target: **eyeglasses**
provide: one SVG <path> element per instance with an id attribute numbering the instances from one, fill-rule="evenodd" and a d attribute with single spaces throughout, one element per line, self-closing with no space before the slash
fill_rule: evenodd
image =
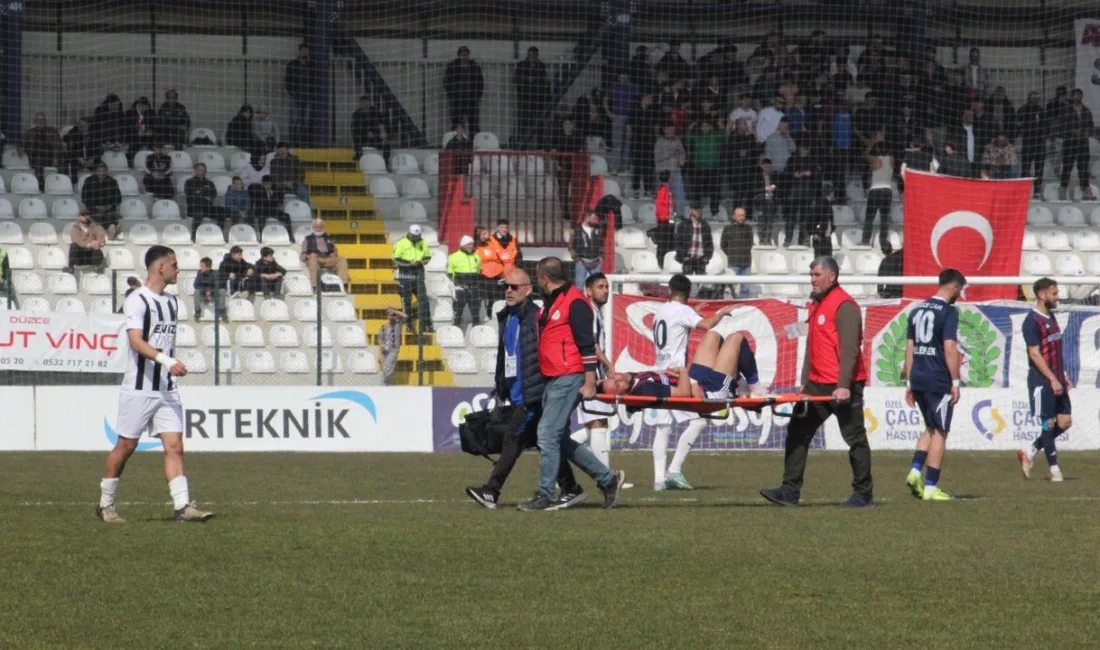
<path id="1" fill-rule="evenodd" d="M 506 290 L 517 291 L 522 287 L 529 286 L 529 283 L 515 284 L 504 283 Z"/>

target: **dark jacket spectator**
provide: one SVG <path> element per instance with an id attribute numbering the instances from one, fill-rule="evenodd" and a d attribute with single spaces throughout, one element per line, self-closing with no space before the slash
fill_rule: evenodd
<path id="1" fill-rule="evenodd" d="M 832 243 L 832 234 L 835 230 L 833 206 L 835 202 L 835 191 L 831 183 L 823 186 L 821 195 L 811 205 L 806 225 L 810 238 L 815 257 L 824 256 L 831 256 L 833 252 Z"/>
<path id="2" fill-rule="evenodd" d="M 163 146 L 156 142 L 153 147 L 154 151 L 146 156 L 145 163 L 147 174 L 144 179 L 144 187 L 146 191 L 152 194 L 158 199 L 172 199 L 175 191 L 171 180 L 172 166 L 172 158 L 164 152 Z"/>
<path id="3" fill-rule="evenodd" d="M 618 230 L 622 229 L 622 201 L 613 195 L 609 194 L 602 197 L 597 203 L 593 210 L 600 218 L 601 227 L 606 228 L 610 218 L 614 218 L 615 229 Z"/>
<path id="4" fill-rule="evenodd" d="M 889 242 L 884 242 L 881 247 L 885 255 L 880 264 L 878 272 L 878 277 L 899 277 L 904 275 L 903 268 L 903 250 L 899 249 L 895 251 Z M 902 297 L 903 290 L 901 285 L 879 285 L 878 289 L 879 297 L 885 299 L 897 299 Z"/>
<path id="5" fill-rule="evenodd" d="M 219 266 L 218 273 L 220 285 L 227 286 L 230 294 L 242 291 L 254 291 L 251 282 L 255 274 L 254 266 L 242 258 L 242 249 L 238 246 L 234 246 L 224 256 Z"/>
<path id="6" fill-rule="evenodd" d="M 468 49 L 464 46 L 459 48 L 457 58 L 446 67 L 444 74 L 444 90 L 449 106 L 451 124 L 466 123 L 471 132 L 476 134 L 480 131 L 479 108 L 484 89 L 484 80 L 480 66 L 470 58 Z"/>
<path id="7" fill-rule="evenodd" d="M 373 102 L 369 95 L 362 95 L 359 100 L 359 107 L 352 114 L 351 130 L 356 161 L 361 155 L 363 149 L 368 147 L 380 150 L 384 160 L 388 167 L 391 148 L 388 141 L 383 113 Z"/>
<path id="8" fill-rule="evenodd" d="M 269 168 L 277 189 L 287 188 L 288 191 L 293 191 L 305 181 L 305 174 L 300 160 L 296 155 L 288 153 L 285 157 L 280 155 L 283 149 L 287 148 L 285 143 L 279 143 L 279 153 L 270 161 Z"/>
<path id="9" fill-rule="evenodd" d="M 754 243 L 754 237 L 753 226 L 743 220 L 739 222 L 735 220 L 725 227 L 720 237 L 720 248 L 727 258 L 729 267 L 738 268 L 751 268 L 752 262 L 752 250 Z"/>
<path id="10" fill-rule="evenodd" d="M 688 219 L 682 220 L 676 227 L 676 260 L 682 264 L 692 259 L 701 260 L 704 268 L 713 255 L 714 245 L 711 227 L 708 222 L 700 218 L 698 222 Z M 702 258 L 691 255 L 694 234 L 696 227 L 700 230 Z"/>
<path id="11" fill-rule="evenodd" d="M 451 173 L 459 175 L 468 174 L 473 157 L 473 144 L 466 131 L 465 127 L 461 124 L 455 125 L 455 136 L 449 140 L 444 150 L 452 154 L 452 164 Z"/>
<path id="12" fill-rule="evenodd" d="M 109 211 L 115 210 L 121 202 L 122 198 L 118 182 L 112 177 L 106 174 L 106 170 L 103 166 L 103 174 L 94 174 L 85 180 L 81 193 L 81 199 L 84 204 L 91 212 L 93 219 L 96 215 L 97 209 L 102 207 Z"/>
<path id="13" fill-rule="evenodd" d="M 550 98 L 551 94 L 549 75 L 545 63 L 538 58 L 538 49 L 532 46 L 528 51 L 528 57 L 517 65 L 514 74 L 514 84 L 516 89 L 517 99 L 518 126 L 523 135 L 536 126 L 537 117 L 541 114 Z"/>
<path id="14" fill-rule="evenodd" d="M 102 148 L 95 140 L 91 131 L 89 122 L 82 118 L 77 123 L 63 138 L 66 154 L 65 173 L 75 178 L 80 169 L 90 169 L 102 153 Z"/>
<path id="15" fill-rule="evenodd" d="M 316 233 L 311 233 L 303 240 L 302 251 L 302 256 L 317 255 L 320 257 L 334 257 L 338 255 L 337 250 L 337 245 L 329 233 L 326 232 L 319 235 Z M 324 255 L 320 255 L 318 244 L 318 238 L 322 239 L 325 243 L 326 251 Z"/>
<path id="16" fill-rule="evenodd" d="M 674 41 L 669 43 L 668 50 L 658 62 L 655 69 L 658 73 L 663 72 L 667 72 L 670 80 L 675 81 L 686 78 L 691 74 L 691 66 L 680 54 L 680 43 Z"/>
<path id="17" fill-rule="evenodd" d="M 159 108 L 157 118 L 157 125 L 160 131 L 160 137 L 165 143 L 170 144 L 179 149 L 187 143 L 191 126 L 191 120 L 185 106 L 178 101 L 178 93 L 174 90 L 168 90 L 165 94 L 165 100 Z"/>
<path id="18" fill-rule="evenodd" d="M 34 119 L 36 125 L 26 131 L 21 146 L 26 153 L 31 167 L 41 181 L 44 166 L 58 166 L 64 154 L 64 145 L 57 129 L 48 125 L 44 113 L 37 113 Z"/>
<path id="19" fill-rule="evenodd" d="M 260 184 L 254 184 L 248 187 L 253 213 L 256 220 L 261 229 L 266 226 L 268 221 L 273 219 L 284 225 L 293 243 L 294 239 L 294 230 L 290 221 L 289 217 L 283 209 L 283 194 L 275 189 L 274 179 L 269 175 L 265 175 Z"/>
<path id="20" fill-rule="evenodd" d="M 313 78 L 317 71 L 308 54 L 308 47 L 300 46 L 299 50 L 300 56 L 287 64 L 284 75 L 284 85 L 287 92 L 294 100 L 303 100 L 308 99 L 314 87 L 314 82 Z"/>
<path id="21" fill-rule="evenodd" d="M 604 248 L 604 238 L 605 232 L 602 227 L 596 226 L 590 235 L 585 231 L 583 226 L 578 225 L 574 228 L 571 243 L 569 247 L 575 261 L 584 260 L 598 260 L 603 258 Z"/>
<path id="22" fill-rule="evenodd" d="M 217 190 L 215 184 L 209 178 L 195 175 L 185 181 L 184 186 L 184 191 L 188 212 L 197 207 L 208 207 L 212 206 L 214 201 L 217 197 Z"/>
<path id="23" fill-rule="evenodd" d="M 91 130 L 96 141 L 101 147 L 115 146 L 126 141 L 127 125 L 126 115 L 122 107 L 121 101 L 117 95 L 110 93 L 98 107 L 94 110 L 91 125 Z"/>
<path id="24" fill-rule="evenodd" d="M 254 273 L 259 291 L 263 293 L 265 297 L 277 296 L 281 294 L 283 280 L 286 276 L 287 271 L 274 260 L 274 253 L 271 248 L 265 247 L 261 250 L 261 259 L 257 261 L 254 267 Z"/>
<path id="25" fill-rule="evenodd" d="M 954 148 L 953 143 L 950 142 L 945 145 L 944 154 L 939 160 L 940 167 L 939 172 L 944 175 L 965 178 L 969 178 L 973 177 L 973 171 L 970 163 L 964 154 Z"/>
<path id="26" fill-rule="evenodd" d="M 143 147 L 147 147 L 157 140 L 157 121 L 156 114 L 147 97 L 142 96 L 135 100 L 125 115 L 126 121 L 126 143 L 129 145 L 127 155 L 131 162 L 136 151 Z"/>
<path id="27" fill-rule="evenodd" d="M 642 93 L 652 93 L 660 90 L 654 86 L 653 71 L 648 60 L 648 47 L 639 45 L 636 49 L 635 56 L 631 59 L 628 70 L 630 81 L 640 89 Z"/>
<path id="28" fill-rule="evenodd" d="M 263 152 L 263 144 L 253 135 L 252 120 L 253 109 L 251 105 L 246 103 L 241 106 L 236 116 L 229 122 L 226 132 L 226 144 L 251 152 Z"/>
<path id="29" fill-rule="evenodd" d="M 1011 139 L 1016 138 L 1017 128 L 1017 122 L 1016 111 L 1008 97 L 1003 86 L 998 86 L 986 103 L 989 117 L 991 121 L 994 134 L 1002 132 Z"/>

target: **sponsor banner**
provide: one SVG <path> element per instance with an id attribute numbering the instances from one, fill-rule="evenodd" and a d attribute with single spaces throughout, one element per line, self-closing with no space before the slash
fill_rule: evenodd
<path id="1" fill-rule="evenodd" d="M 976 450 L 1015 450 L 1028 445 L 1039 436 L 1041 423 L 1031 413 L 1027 389 L 963 389 L 959 403 L 955 406 L 948 442 L 949 449 Z M 874 449 L 912 450 L 924 427 L 919 410 L 905 405 L 903 389 L 878 388 L 866 390 L 864 414 L 870 442 Z M 1074 412 L 1072 429 L 1057 438 L 1059 450 L 1083 450 L 1100 448 L 1100 414 L 1097 406 L 1100 402 L 1100 390 L 1093 388 L 1073 389 L 1070 394 Z M 827 449 L 846 449 L 841 439 L 835 446 L 832 440 L 827 440 Z"/>
<path id="2" fill-rule="evenodd" d="M 124 373 L 129 347 L 123 335 L 124 318 L 119 314 L 39 312 L 4 311 L 0 317 L 0 370 L 117 373 Z"/>
<path id="3" fill-rule="evenodd" d="M 754 449 L 784 449 L 787 427 L 790 421 L 791 405 L 783 405 L 773 409 L 765 409 L 759 412 L 735 408 L 723 419 L 706 419 L 707 425 L 692 449 L 710 451 Z M 610 430 L 613 449 L 647 450 L 652 448 L 656 423 L 661 414 L 651 408 L 629 416 L 624 407 L 620 407 L 618 416 L 611 419 Z M 811 448 L 822 448 L 825 444 L 825 437 L 829 426 L 836 427 L 835 420 L 826 426 L 825 431 L 818 431 L 812 441 Z M 672 434 L 669 444 L 670 448 L 675 448 L 678 435 L 686 427 L 686 423 L 672 424 Z M 583 425 L 579 425 L 574 421 L 574 431 L 583 430 Z"/>
<path id="4" fill-rule="evenodd" d="M 959 342 L 963 354 L 961 373 L 964 386 L 971 388 L 1026 387 L 1028 361 L 1020 327 L 1033 306 L 1027 303 L 1001 301 L 988 303 L 960 303 Z M 806 310 L 793 301 L 767 299 L 740 302 L 730 318 L 724 319 L 717 329 L 724 335 L 739 331 L 745 333 L 756 352 L 762 382 L 777 393 L 795 388 L 801 372 L 805 343 L 804 336 L 788 338 L 787 326 L 806 319 Z M 902 377 L 909 310 L 921 301 L 897 300 L 893 301 L 866 301 L 861 304 L 864 327 L 864 354 L 870 376 L 869 386 L 897 387 L 905 385 Z M 613 357 L 617 371 L 630 372 L 651 368 L 656 358 L 651 332 L 654 314 L 664 301 L 658 299 L 616 295 L 614 303 Z M 1100 387 L 1100 308 L 1076 306 L 1055 311 L 1062 330 L 1065 364 L 1069 378 L 1080 386 Z M 726 300 L 692 303 L 706 316 L 730 302 Z M 691 356 L 703 333 L 693 331 L 689 351 Z"/>
<path id="5" fill-rule="evenodd" d="M 1022 245 L 1028 207 L 1033 184 L 1031 179 L 985 181 L 956 178 L 920 172 L 908 172 L 905 179 L 904 212 L 904 276 L 937 276 L 943 268 L 956 268 L 966 276 L 1015 276 L 1019 274 Z M 1012 285 L 972 286 L 967 289 L 967 299 L 976 301 L 1001 299 L 1014 300 L 1018 290 Z M 904 287 L 904 297 L 922 299 L 935 292 L 935 286 L 908 285 Z"/>
<path id="6" fill-rule="evenodd" d="M 184 411 L 185 448 L 190 451 L 431 452 L 431 411 L 423 407 L 431 389 L 411 387 L 362 388 L 308 387 L 197 387 L 180 390 Z M 119 389 L 110 387 L 39 387 L 36 392 L 37 450 L 110 450 L 118 438 L 114 428 L 119 406 Z M 159 449 L 161 445 L 155 438 L 141 438 L 139 450 Z"/>
<path id="7" fill-rule="evenodd" d="M 464 420 L 467 413 L 484 410 L 491 407 L 495 402 L 488 398 L 492 388 L 434 388 L 432 392 L 432 420 L 433 450 L 439 452 L 461 451 L 458 427 Z"/>
<path id="8" fill-rule="evenodd" d="M 1076 65 L 1076 88 L 1080 88 L 1084 94 L 1084 105 L 1090 109 L 1096 126 L 1100 126 L 1100 18 L 1095 19 L 1080 19 L 1075 21 Z"/>
<path id="9" fill-rule="evenodd" d="M 3 415 L 3 426 L 0 430 L 0 450 L 7 451 L 31 451 L 35 449 L 35 433 L 34 388 L 27 386 L 13 387 L 9 386 L 0 390 L 0 411 Z"/>

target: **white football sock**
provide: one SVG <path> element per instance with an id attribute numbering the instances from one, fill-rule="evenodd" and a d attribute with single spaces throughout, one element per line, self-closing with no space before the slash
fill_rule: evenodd
<path id="1" fill-rule="evenodd" d="M 655 483 L 664 481 L 667 461 L 667 446 L 671 431 L 671 425 L 665 424 L 660 424 L 655 426 L 655 431 L 653 445 L 653 451 Z"/>
<path id="2" fill-rule="evenodd" d="M 601 427 L 599 428 L 592 428 L 589 432 L 589 446 L 594 455 L 605 465 L 610 467 L 610 442 L 607 428 Z"/>
<path id="3" fill-rule="evenodd" d="M 580 445 L 584 445 L 588 442 L 589 436 L 587 429 L 581 429 L 571 434 L 571 438 Z"/>
<path id="4" fill-rule="evenodd" d="M 186 476 L 180 476 L 171 480 L 168 485 L 173 503 L 174 509 L 178 510 L 188 505 L 190 501 L 188 484 Z"/>
<path id="5" fill-rule="evenodd" d="M 691 420 L 678 439 L 676 451 L 668 471 L 673 474 L 681 472 L 684 463 L 688 454 L 706 426 L 706 421 L 702 419 Z"/>
<path id="6" fill-rule="evenodd" d="M 1028 445 L 1024 450 L 1026 455 L 1029 460 L 1033 460 L 1040 448 L 1037 448 L 1033 445 Z"/>
<path id="7" fill-rule="evenodd" d="M 99 504 L 101 508 L 105 508 L 114 505 L 115 496 L 117 492 L 120 479 L 116 478 L 110 479 L 104 477 L 101 481 L 101 496 Z"/>

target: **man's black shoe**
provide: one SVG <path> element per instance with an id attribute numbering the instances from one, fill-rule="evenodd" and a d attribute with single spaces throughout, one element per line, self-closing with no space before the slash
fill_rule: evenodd
<path id="1" fill-rule="evenodd" d="M 587 493 L 578 485 L 572 489 L 561 494 L 555 501 L 550 510 L 556 510 L 565 509 L 586 502 L 588 498 Z"/>
<path id="2" fill-rule="evenodd" d="M 786 488 L 781 487 L 777 488 L 760 490 L 760 495 L 772 503 L 781 506 L 799 506 L 799 497 Z"/>
<path id="3" fill-rule="evenodd" d="M 853 493 L 847 500 L 838 505 L 839 507 L 848 508 L 855 508 L 874 507 L 875 503 L 872 495 L 864 495 L 857 493 Z"/>
<path id="4" fill-rule="evenodd" d="M 530 512 L 552 510 L 555 502 L 548 499 L 540 493 L 530 500 L 519 505 L 519 510 Z"/>
<path id="5" fill-rule="evenodd" d="M 615 472 L 613 482 L 609 485 L 601 488 L 604 498 L 603 508 L 607 509 L 612 508 L 616 505 L 620 489 L 625 481 L 625 472 L 620 470 Z"/>
<path id="6" fill-rule="evenodd" d="M 466 487 L 465 493 L 472 499 L 480 505 L 488 509 L 492 510 L 497 508 L 498 495 L 491 490 L 483 486 L 477 487 Z"/>

